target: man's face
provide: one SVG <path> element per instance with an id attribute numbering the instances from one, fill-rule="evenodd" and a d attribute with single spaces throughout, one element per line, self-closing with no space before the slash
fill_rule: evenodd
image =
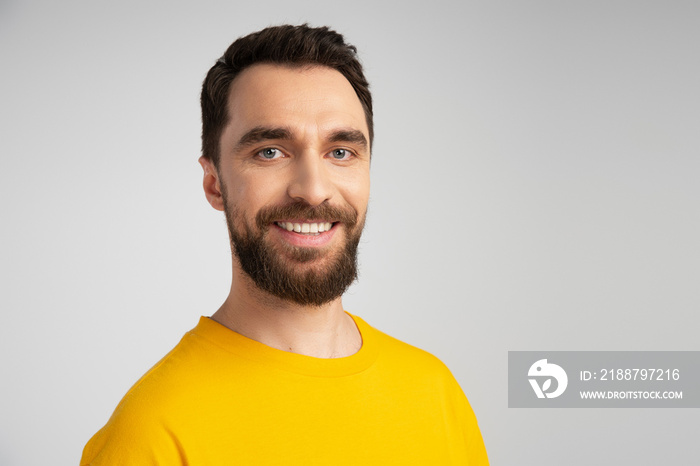
<path id="1" fill-rule="evenodd" d="M 243 71 L 233 82 L 228 102 L 229 122 L 222 135 L 220 164 L 218 172 L 222 198 L 234 252 L 243 271 L 247 273 L 258 287 L 278 297 L 307 305 L 319 305 L 339 297 L 356 277 L 356 251 L 365 218 L 369 194 L 369 170 L 370 154 L 368 130 L 363 109 L 351 85 L 339 72 L 326 67 L 294 68 L 259 63 Z"/>

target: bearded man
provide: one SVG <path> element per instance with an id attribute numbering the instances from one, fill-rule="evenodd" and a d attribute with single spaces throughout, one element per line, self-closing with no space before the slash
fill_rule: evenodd
<path id="1" fill-rule="evenodd" d="M 108 422 L 86 445 L 81 464 L 106 465 L 254 465 L 489 464 L 473 411 L 449 370 L 432 355 L 385 335 L 343 309 L 341 296 L 356 277 L 356 253 L 367 210 L 373 125 L 371 93 L 354 49 L 335 31 L 303 25 L 271 27 L 236 40 L 209 71 L 202 89 L 203 185 L 208 202 L 226 215 L 232 249 L 232 285 L 226 301 L 210 318 L 204 317 L 163 360 L 142 377 L 123 399 Z"/>

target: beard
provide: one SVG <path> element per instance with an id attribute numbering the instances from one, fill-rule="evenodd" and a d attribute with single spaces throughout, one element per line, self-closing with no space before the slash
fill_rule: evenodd
<path id="1" fill-rule="evenodd" d="M 222 191 L 226 217 L 233 253 L 237 258 L 243 270 L 258 288 L 276 297 L 302 305 L 320 306 L 341 296 L 357 277 L 357 250 L 365 220 L 358 221 L 358 212 L 351 207 L 343 208 L 331 206 L 326 203 L 313 207 L 303 201 L 281 206 L 264 207 L 255 216 L 255 230 L 243 219 L 238 210 L 227 205 L 226 193 Z M 284 244 L 279 246 L 280 251 L 273 245 L 267 243 L 266 239 L 270 228 L 277 228 L 275 222 L 285 219 L 312 219 L 319 222 L 341 222 L 345 230 L 344 244 L 334 249 L 306 248 Z M 309 263 L 317 259 L 323 259 L 322 267 Z M 243 226 L 240 232 L 236 224 Z"/>

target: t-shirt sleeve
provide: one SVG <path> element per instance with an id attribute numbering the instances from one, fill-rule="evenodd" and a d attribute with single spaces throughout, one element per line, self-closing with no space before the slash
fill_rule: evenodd
<path id="1" fill-rule="evenodd" d="M 465 439 L 468 462 L 468 466 L 488 466 L 489 462 L 485 446 L 477 421 L 476 416 L 466 396 L 456 380 L 452 377 L 453 387 L 453 398 L 458 416 L 458 421 Z"/>
<path id="2" fill-rule="evenodd" d="M 84 448 L 80 464 L 96 466 L 107 465 L 113 466 L 178 465 L 187 465 L 187 460 L 175 434 L 168 429 L 166 425 L 157 418 L 150 415 L 149 410 L 139 411 L 122 410 L 117 409 L 106 425 L 92 437 Z"/>

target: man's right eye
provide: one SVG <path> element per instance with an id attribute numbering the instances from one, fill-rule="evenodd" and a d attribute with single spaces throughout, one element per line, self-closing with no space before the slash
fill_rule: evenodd
<path id="1" fill-rule="evenodd" d="M 275 159 L 283 156 L 283 154 L 279 149 L 273 148 L 266 148 L 261 150 L 256 154 L 260 156 L 260 157 L 264 159 L 269 160 Z"/>

